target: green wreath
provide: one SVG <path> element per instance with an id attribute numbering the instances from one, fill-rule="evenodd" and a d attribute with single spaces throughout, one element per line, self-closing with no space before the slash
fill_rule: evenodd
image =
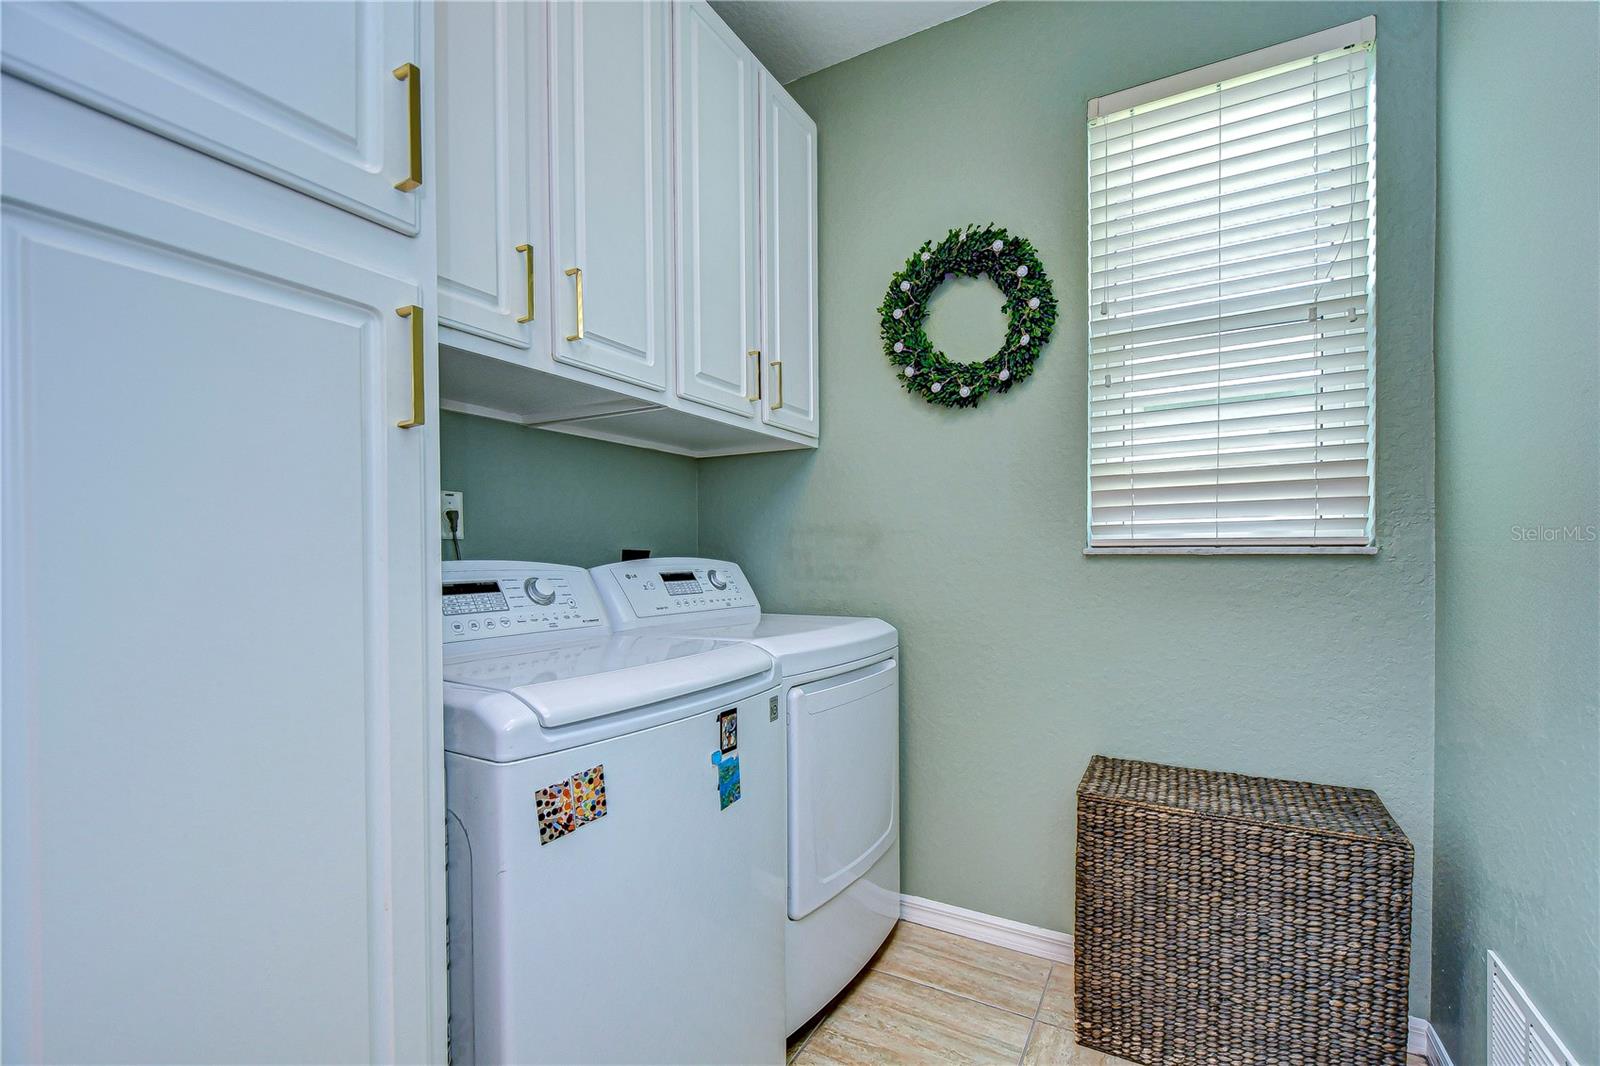
<path id="1" fill-rule="evenodd" d="M 1030 242 L 992 224 L 952 231 L 936 246 L 926 241 L 894 277 L 880 309 L 885 354 L 898 369 L 901 385 L 933 404 L 951 407 L 974 407 L 987 392 L 1005 392 L 1031 375 L 1038 355 L 1049 339 L 1055 323 L 1057 307 L 1052 288 Z M 932 346 L 923 328 L 930 298 L 941 283 L 958 274 L 992 279 L 1005 296 L 1002 312 L 1010 318 L 1003 347 L 984 363 L 956 363 Z"/>

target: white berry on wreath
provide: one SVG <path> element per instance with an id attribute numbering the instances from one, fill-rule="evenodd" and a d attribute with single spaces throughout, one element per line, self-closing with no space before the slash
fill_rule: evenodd
<path id="1" fill-rule="evenodd" d="M 904 350 L 904 346 L 903 342 L 896 341 L 893 346 L 893 349 L 896 354 L 901 354 Z"/>
<path id="2" fill-rule="evenodd" d="M 902 309 L 897 308 L 892 311 L 892 317 L 897 320 L 901 319 L 904 313 Z"/>
<path id="3" fill-rule="evenodd" d="M 999 380 L 1003 382 L 1008 380 L 1010 376 L 1010 373 L 1008 369 L 1002 369 L 998 375 Z"/>
<path id="4" fill-rule="evenodd" d="M 1028 300 L 1028 307 L 1031 309 L 1038 309 L 1040 305 L 1040 299 L 1036 296 Z"/>
<path id="5" fill-rule="evenodd" d="M 930 387 L 930 391 L 934 393 L 939 393 L 942 389 L 942 383 L 938 382 L 934 382 Z"/>
<path id="6" fill-rule="evenodd" d="M 1019 265 L 1015 271 L 1017 277 L 1021 278 L 1027 276 L 1028 270 L 1027 265 Z"/>
<path id="7" fill-rule="evenodd" d="M 969 396 L 971 391 L 969 387 L 963 384 L 958 391 L 960 397 L 965 398 Z"/>
<path id="8" fill-rule="evenodd" d="M 996 239 L 991 246 L 991 250 L 996 253 L 1001 252 L 1004 248 L 1004 241 Z"/>
<path id="9" fill-rule="evenodd" d="M 914 366 L 906 366 L 904 369 L 904 376 L 908 378 L 914 377 L 916 369 Z"/>
<path id="10" fill-rule="evenodd" d="M 925 263 L 930 261 L 932 257 L 930 252 L 923 252 L 921 255 L 921 260 Z"/>
<path id="11" fill-rule="evenodd" d="M 1019 344 L 1026 346 L 1031 340 L 1030 334 L 1024 332 L 1019 339 Z"/>

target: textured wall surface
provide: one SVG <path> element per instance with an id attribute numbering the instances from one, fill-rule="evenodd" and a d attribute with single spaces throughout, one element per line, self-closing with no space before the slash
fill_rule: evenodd
<path id="1" fill-rule="evenodd" d="M 1071 929 L 1075 785 L 1093 752 L 1374 787 L 1418 847 L 1413 1014 L 1427 1014 L 1433 819 L 1433 284 L 1436 13 L 1429 4 L 998 4 L 816 74 L 790 87 L 819 124 L 823 445 L 817 452 L 701 462 L 700 549 L 742 561 L 771 608 L 882 615 L 900 627 L 904 638 L 903 801 L 905 891 L 1050 928 Z M 1085 108 L 1089 98 L 1376 13 L 1379 39 L 1379 555 L 1374 558 L 1085 558 Z M 879 347 L 876 310 L 891 274 L 922 241 L 964 223 L 994 221 L 1032 239 L 1056 285 L 1062 321 L 1031 382 L 970 412 L 940 411 L 901 391 Z M 996 301 L 967 287 L 945 298 L 930 330 L 953 351 L 986 358 L 1002 334 Z"/>
<path id="2" fill-rule="evenodd" d="M 1435 945 L 1432 1018 L 1458 1066 L 1485 1062 L 1485 949 L 1497 950 L 1581 1063 L 1600 1063 L 1600 543 L 1600 354 L 1600 180 L 1600 6 L 1499 3 L 1441 5 L 1438 356 L 1438 646 Z"/>
<path id="3" fill-rule="evenodd" d="M 697 469 L 693 459 L 528 428 L 474 416 L 444 412 L 441 429 L 441 488 L 464 492 L 467 539 L 461 542 L 462 558 L 528 560 L 588 566 L 617 560 L 622 547 L 652 548 L 657 555 L 693 553 L 697 545 Z M 448 540 L 442 546 L 444 559 L 453 557 Z"/>

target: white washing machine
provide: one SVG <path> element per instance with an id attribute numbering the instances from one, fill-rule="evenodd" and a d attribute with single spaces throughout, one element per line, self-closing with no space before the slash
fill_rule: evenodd
<path id="1" fill-rule="evenodd" d="M 898 803 L 899 689 L 897 630 L 881 619 L 763 614 L 757 596 L 737 564 L 709 559 L 669 558 L 611 564 L 593 569 L 597 587 L 614 627 L 620 631 L 671 632 L 742 643 L 762 649 L 779 662 L 786 727 L 788 796 L 788 920 L 785 924 L 786 1030 L 792 1033 L 837 995 L 875 954 L 899 917 L 900 868 Z"/>
<path id="2" fill-rule="evenodd" d="M 785 774 L 778 676 L 772 659 L 757 647 L 664 633 L 612 633 L 592 581 L 584 569 L 523 562 L 445 562 L 443 580 L 451 1061 L 455 1063 L 779 1063 L 784 1058 Z"/>

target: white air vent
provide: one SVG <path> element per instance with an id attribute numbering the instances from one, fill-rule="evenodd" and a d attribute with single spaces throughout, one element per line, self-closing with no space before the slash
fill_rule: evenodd
<path id="1" fill-rule="evenodd" d="M 1496 954 L 1488 951 L 1488 1054 L 1490 1066 L 1578 1066 L 1577 1061 L 1565 1047 Z"/>

